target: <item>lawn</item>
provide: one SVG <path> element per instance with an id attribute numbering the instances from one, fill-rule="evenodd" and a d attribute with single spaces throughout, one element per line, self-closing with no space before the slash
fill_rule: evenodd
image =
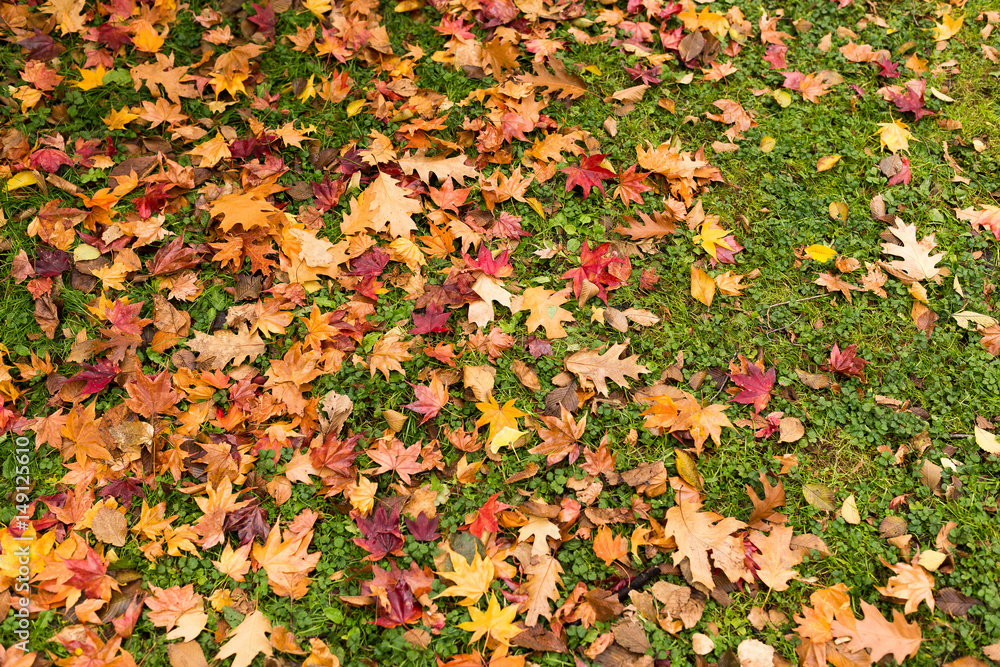
<path id="1" fill-rule="evenodd" d="M 651 0 L 468 0 L 200 2 L 51 0 L 0 5 L 0 282 L 0 667 L 128 667 L 549 666 L 978 665 L 1000 664 L 1000 327 L 996 315 L 1000 229 L 1000 11 L 985 0 L 886 2 L 792 0 L 785 5 Z"/>

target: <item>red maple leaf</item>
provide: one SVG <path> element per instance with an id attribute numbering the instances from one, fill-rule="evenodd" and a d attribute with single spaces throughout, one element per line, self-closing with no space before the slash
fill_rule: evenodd
<path id="1" fill-rule="evenodd" d="M 835 343 L 832 348 L 828 364 L 821 366 L 822 369 L 829 370 L 845 375 L 859 378 L 862 382 L 866 382 L 864 371 L 864 367 L 870 362 L 856 356 L 857 348 L 856 344 L 851 344 L 842 351 L 840 350 L 838 345 Z"/>
<path id="2" fill-rule="evenodd" d="M 476 517 L 469 526 L 469 532 L 481 540 L 484 531 L 497 532 L 499 527 L 496 514 L 512 506 L 497 501 L 500 491 L 490 497 L 477 512 Z"/>
<path id="3" fill-rule="evenodd" d="M 766 53 L 763 59 L 768 62 L 773 70 L 781 70 L 787 67 L 785 57 L 788 47 L 780 44 L 772 44 L 767 47 Z"/>
<path id="4" fill-rule="evenodd" d="M 414 326 L 409 331 L 410 334 L 418 334 L 441 333 L 450 331 L 450 328 L 446 325 L 451 313 L 444 312 L 443 306 L 437 303 L 430 303 L 423 314 L 413 311 L 412 315 Z"/>
<path id="5" fill-rule="evenodd" d="M 730 379 L 743 390 L 733 397 L 732 401 L 742 404 L 753 405 L 756 413 L 760 412 L 770 400 L 772 388 L 776 378 L 776 371 L 774 367 L 765 373 L 755 364 L 751 363 L 748 367 L 748 374 L 731 374 Z"/>
<path id="6" fill-rule="evenodd" d="M 900 184 L 909 184 L 911 180 L 910 162 L 907 156 L 899 155 L 902 165 L 898 172 L 889 178 L 888 183 L 889 186 Z"/>
<path id="7" fill-rule="evenodd" d="M 463 252 L 463 258 L 468 266 L 473 269 L 479 270 L 486 274 L 496 277 L 505 277 L 510 275 L 512 271 L 512 267 L 509 261 L 509 257 L 510 251 L 506 249 L 494 258 L 491 251 L 487 248 L 485 244 L 480 245 L 477 258 L 474 260 L 467 254 Z"/>
<path id="8" fill-rule="evenodd" d="M 613 264 L 624 263 L 623 259 L 614 256 L 610 257 L 605 256 L 610 247 L 609 243 L 602 244 L 593 249 L 589 248 L 589 241 L 585 240 L 580 252 L 581 266 L 566 272 L 560 277 L 564 279 L 572 279 L 575 296 L 580 297 L 584 280 L 588 280 L 599 287 L 598 296 L 607 304 L 607 290 L 617 288 L 624 284 L 622 280 L 609 272 L 608 268 Z"/>
<path id="9" fill-rule="evenodd" d="M 447 403 L 449 399 L 448 389 L 435 375 L 429 386 L 414 385 L 414 391 L 418 401 L 403 406 L 424 416 L 420 423 L 422 425 L 436 416 Z"/>
<path id="10" fill-rule="evenodd" d="M 873 62 L 881 68 L 877 75 L 886 78 L 899 78 L 898 64 L 893 62 L 890 58 L 885 58 L 883 55 Z"/>
<path id="11" fill-rule="evenodd" d="M 607 154 L 594 154 L 581 159 L 580 165 L 567 167 L 559 171 L 568 175 L 566 190 L 568 192 L 578 185 L 583 189 L 585 199 L 589 196 L 590 188 L 596 186 L 603 195 L 605 193 L 602 181 L 615 178 L 616 174 L 612 171 L 600 166 L 601 162 L 606 158 Z"/>
<path id="12" fill-rule="evenodd" d="M 619 175 L 619 184 L 615 188 L 613 196 L 620 198 L 623 204 L 627 205 L 630 201 L 640 205 L 643 204 L 642 193 L 653 190 L 650 186 L 646 185 L 644 181 L 649 174 L 645 172 L 636 173 L 636 165 L 633 165 Z"/>

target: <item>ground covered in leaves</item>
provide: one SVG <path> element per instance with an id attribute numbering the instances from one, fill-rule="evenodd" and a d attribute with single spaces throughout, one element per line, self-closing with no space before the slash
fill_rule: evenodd
<path id="1" fill-rule="evenodd" d="M 874 662 L 969 667 L 1000 662 L 1000 442 L 1000 327 L 995 320 L 1000 180 L 1000 14 L 985 1 L 740 3 L 655 0 L 471 0 L 192 2 L 169 0 L 37 0 L 0 3 L 1 112 L 0 481 L 0 663 L 3 667 L 436 665 L 441 666 L 868 665 Z"/>

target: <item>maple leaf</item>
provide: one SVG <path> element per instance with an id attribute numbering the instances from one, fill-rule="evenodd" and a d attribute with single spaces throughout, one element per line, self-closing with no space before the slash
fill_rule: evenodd
<path id="1" fill-rule="evenodd" d="M 731 400 L 741 404 L 753 404 L 755 413 L 759 413 L 766 406 L 770 399 L 772 390 L 776 377 L 776 367 L 771 369 L 765 373 L 755 364 L 751 363 L 747 365 L 748 374 L 731 374 L 730 379 L 742 390 Z"/>
<path id="2" fill-rule="evenodd" d="M 492 440 L 504 428 L 518 429 L 517 419 L 526 415 L 514 406 L 516 399 L 509 400 L 501 407 L 491 393 L 486 402 L 477 403 L 476 407 L 483 413 L 476 423 L 477 428 L 489 424 L 488 440 Z"/>
<path id="3" fill-rule="evenodd" d="M 491 496 L 477 512 L 475 518 L 469 527 L 469 532 L 481 540 L 484 532 L 488 531 L 494 533 L 498 531 L 499 527 L 496 515 L 499 512 L 511 507 L 498 501 L 500 491 Z"/>
<path id="4" fill-rule="evenodd" d="M 491 593 L 487 609 L 485 613 L 474 607 L 469 609 L 471 620 L 458 624 L 459 628 L 473 633 L 470 643 L 487 636 L 504 646 L 509 646 L 511 639 L 523 630 L 513 624 L 518 608 L 515 604 L 501 609 L 495 595 Z"/>
<path id="5" fill-rule="evenodd" d="M 529 332 L 535 332 L 540 326 L 544 328 L 547 339 L 566 338 L 568 335 L 562 326 L 562 322 L 572 322 L 576 320 L 569 311 L 560 306 L 569 299 L 563 293 L 553 291 L 540 287 L 533 287 L 524 291 L 520 307 L 531 311 L 526 324 Z"/>
<path id="6" fill-rule="evenodd" d="M 922 79 L 915 79 L 907 82 L 905 89 L 905 96 L 891 91 L 891 100 L 896 106 L 898 110 L 913 113 L 918 121 L 926 115 L 933 115 L 933 112 L 925 108 L 924 94 L 926 87 L 926 82 Z"/>
<path id="7" fill-rule="evenodd" d="M 366 453 L 372 461 L 380 466 L 374 473 L 379 474 L 391 471 L 396 472 L 404 483 L 409 485 L 411 481 L 410 475 L 422 472 L 424 468 L 418 461 L 421 451 L 420 442 L 407 447 L 396 438 L 392 438 L 388 445 L 385 439 L 379 440 L 376 448 L 367 450 Z"/>
<path id="8" fill-rule="evenodd" d="M 636 172 L 637 165 L 632 165 L 626 170 L 618 175 L 619 183 L 613 192 L 613 197 L 618 197 L 626 207 L 631 202 L 641 205 L 644 203 L 641 195 L 645 192 L 652 191 L 654 189 L 644 183 L 650 172 Z"/>
<path id="9" fill-rule="evenodd" d="M 831 370 L 848 376 L 860 378 L 865 383 L 864 367 L 871 362 L 856 356 L 857 350 L 857 344 L 851 344 L 842 351 L 836 342 L 831 350 L 828 364 L 820 367 L 826 370 Z"/>
<path id="10" fill-rule="evenodd" d="M 437 540 L 441 537 L 437 530 L 439 525 L 439 521 L 438 517 L 429 517 L 423 511 L 413 520 L 407 518 L 403 520 L 412 537 L 419 542 L 429 542 Z"/>
<path id="11" fill-rule="evenodd" d="M 530 628 L 537 625 L 539 617 L 552 618 L 552 612 L 550 606 L 550 601 L 559 602 L 559 588 L 562 584 L 561 576 L 563 569 L 559 561 L 554 556 L 547 554 L 533 555 L 524 569 L 527 579 L 518 589 L 519 593 L 528 596 L 525 605 L 525 625 Z"/>
<path id="12" fill-rule="evenodd" d="M 441 304 L 433 303 L 428 306 L 423 314 L 413 311 L 412 315 L 414 327 L 409 330 L 409 334 L 419 335 L 424 334 L 449 332 L 450 328 L 446 325 L 451 313 L 445 313 Z"/>
<path id="13" fill-rule="evenodd" d="M 221 231 L 228 233 L 239 223 L 245 231 L 259 227 L 270 230 L 273 226 L 280 223 L 281 211 L 266 201 L 258 198 L 253 192 L 225 194 L 213 201 L 210 210 L 210 214 L 213 218 L 220 215 L 224 217 L 219 224 Z"/>
<path id="14" fill-rule="evenodd" d="M 667 510 L 664 531 L 665 535 L 674 537 L 678 547 L 672 558 L 675 565 L 679 565 L 686 559 L 690 568 L 692 581 L 706 586 L 710 589 L 714 588 L 714 584 L 708 555 L 711 550 L 721 547 L 723 542 L 731 533 L 745 527 L 744 523 L 732 518 L 725 518 L 713 512 L 700 512 L 701 503 L 681 499 L 677 505 Z"/>
<path id="15" fill-rule="evenodd" d="M 589 281 L 598 287 L 598 297 L 607 304 L 607 291 L 619 288 L 625 281 L 618 275 L 611 273 L 610 268 L 615 265 L 626 266 L 625 260 L 615 256 L 606 256 L 610 248 L 610 243 L 601 244 L 593 249 L 589 247 L 589 240 L 585 240 L 580 252 L 580 259 L 581 265 L 564 273 L 561 278 L 572 280 L 575 295 L 580 298 L 585 280 Z"/>
<path id="16" fill-rule="evenodd" d="M 214 659 L 220 660 L 231 656 L 235 657 L 230 667 L 248 667 L 256 656 L 260 654 L 271 657 L 272 653 L 271 642 L 268 637 L 272 630 L 271 623 L 258 608 L 247 615 L 239 625 L 229 633 L 229 641 L 221 647 Z"/>
<path id="17" fill-rule="evenodd" d="M 612 171 L 601 166 L 601 162 L 606 158 L 607 154 L 594 154 L 581 158 L 580 165 L 567 167 L 559 170 L 563 173 L 567 174 L 566 193 L 579 185 L 583 191 L 585 200 L 589 195 L 591 187 L 597 187 L 601 193 L 605 194 L 604 187 L 602 181 L 615 178 L 616 174 Z"/>
<path id="18" fill-rule="evenodd" d="M 246 324 L 242 324 L 236 332 L 228 330 L 220 330 L 210 336 L 200 331 L 194 331 L 194 339 L 187 343 L 188 347 L 198 353 L 197 362 L 206 364 L 210 369 L 221 369 L 230 364 L 238 365 L 246 361 L 252 361 L 264 353 L 266 349 L 266 342 L 256 334 L 251 334 Z"/>
<path id="19" fill-rule="evenodd" d="M 909 132 L 907 124 L 895 119 L 892 123 L 878 123 L 879 129 L 876 133 L 880 138 L 880 147 L 887 148 L 893 153 L 908 150 L 908 141 L 913 135 Z"/>
<path id="20" fill-rule="evenodd" d="M 461 185 L 466 178 L 478 179 L 479 171 L 474 166 L 468 166 L 464 154 L 448 158 L 441 156 L 429 157 L 419 153 L 413 156 L 405 155 L 397 159 L 397 163 L 404 172 L 408 174 L 416 172 L 422 182 L 429 184 L 431 174 L 437 177 L 440 182 L 445 183 L 449 179 L 453 179 Z"/>
<path id="21" fill-rule="evenodd" d="M 532 454 L 546 454 L 546 464 L 551 466 L 568 457 L 570 464 L 575 463 L 580 453 L 580 447 L 577 443 L 583 435 L 586 427 L 586 416 L 582 416 L 578 422 L 574 420 L 571 413 L 564 407 L 560 405 L 561 417 L 545 416 L 541 418 L 548 428 L 539 428 L 538 433 L 543 442 L 529 450 Z"/>
<path id="22" fill-rule="evenodd" d="M 845 296 L 849 303 L 852 303 L 851 291 L 861 291 L 858 287 L 842 280 L 839 276 L 835 276 L 828 272 L 817 273 L 818 277 L 813 283 L 826 288 L 828 292 L 840 292 Z"/>
<path id="23" fill-rule="evenodd" d="M 368 202 L 370 207 L 368 211 L 371 220 L 376 224 L 381 226 L 388 225 L 390 235 L 397 238 L 402 237 L 407 239 L 416 228 L 412 215 L 422 211 L 422 206 L 419 201 L 408 196 L 413 193 L 408 189 L 399 186 L 399 181 L 383 172 L 379 172 L 378 176 L 368 187 L 365 192 L 369 197 Z"/>
<path id="24" fill-rule="evenodd" d="M 860 604 L 865 618 L 856 622 L 856 629 L 847 628 L 837 620 L 832 625 L 835 636 L 849 636 L 851 640 L 847 647 L 854 650 L 870 649 L 872 661 L 877 661 L 891 653 L 898 663 L 902 663 L 905 659 L 916 655 L 923 640 L 920 626 L 915 623 L 906 623 L 905 616 L 897 610 L 893 610 L 893 623 L 888 622 L 876 607 L 862 600 Z"/>
<path id="25" fill-rule="evenodd" d="M 418 401 L 403 406 L 425 416 L 420 420 L 421 425 L 435 417 L 448 402 L 449 398 L 448 389 L 435 374 L 429 386 L 414 386 L 414 391 Z"/>
<path id="26" fill-rule="evenodd" d="M 875 587 L 881 594 L 887 597 L 905 600 L 904 614 L 916 612 L 921 602 L 925 602 L 933 613 L 935 605 L 933 590 L 935 581 L 933 576 L 919 564 L 910 564 L 902 562 L 890 566 L 883 558 L 882 563 L 896 574 L 888 579 L 886 587 Z"/>
<path id="27" fill-rule="evenodd" d="M 472 561 L 467 560 L 464 556 L 445 547 L 445 551 L 450 559 L 451 571 L 437 571 L 438 575 L 454 583 L 436 596 L 464 597 L 458 603 L 463 606 L 470 606 L 476 604 L 482 596 L 488 592 L 491 584 L 495 577 L 495 571 L 492 559 L 482 557 L 477 549 L 474 553 Z"/>
<path id="28" fill-rule="evenodd" d="M 355 520 L 364 538 L 353 538 L 354 542 L 370 553 L 365 560 L 377 561 L 389 554 L 400 554 L 404 542 L 399 525 L 399 507 L 393 502 L 388 510 L 385 503 L 381 503 L 376 509 L 371 519 L 367 519 L 361 516 L 356 516 Z"/>
<path id="29" fill-rule="evenodd" d="M 195 592 L 191 583 L 184 586 L 174 586 L 164 590 L 152 585 L 153 595 L 145 599 L 146 606 L 151 610 L 148 616 L 155 626 L 165 628 L 168 632 L 166 639 L 171 640 L 180 638 L 189 641 L 194 640 L 204 628 L 209 616 L 203 611 L 203 597 Z"/>
<path id="30" fill-rule="evenodd" d="M 604 561 L 605 565 L 609 567 L 617 560 L 625 557 L 628 553 L 628 539 L 622 536 L 615 536 L 607 525 L 602 525 L 598 530 L 593 542 L 594 551 L 598 558 Z"/>
<path id="31" fill-rule="evenodd" d="M 934 280 L 943 270 L 935 265 L 944 257 L 945 253 L 931 255 L 931 251 L 937 246 L 933 233 L 918 241 L 916 236 L 917 229 L 915 224 L 905 225 L 897 218 L 895 226 L 888 229 L 902 244 L 883 243 L 882 248 L 884 253 L 902 258 L 891 262 L 879 262 L 880 266 L 908 284 L 916 281 L 927 280 Z"/>
<path id="32" fill-rule="evenodd" d="M 581 382 L 592 382 L 597 391 L 605 397 L 609 394 L 607 380 L 611 380 L 623 388 L 629 388 L 627 377 L 639 380 L 639 375 L 650 372 L 647 368 L 636 363 L 639 355 L 633 355 L 624 359 L 620 357 L 630 343 L 630 338 L 623 343 L 613 345 L 605 352 L 599 355 L 597 349 L 578 351 L 564 360 L 566 369 L 577 376 Z"/>
<path id="33" fill-rule="evenodd" d="M 377 372 L 381 372 L 388 381 L 391 371 L 397 371 L 405 376 L 405 371 L 399 362 L 411 360 L 412 356 L 408 350 L 411 342 L 401 340 L 402 332 L 398 327 L 390 330 L 375 343 L 368 362 L 372 378 Z"/>

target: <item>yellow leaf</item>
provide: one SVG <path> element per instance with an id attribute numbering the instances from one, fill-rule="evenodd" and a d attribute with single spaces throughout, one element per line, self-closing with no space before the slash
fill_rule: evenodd
<path id="1" fill-rule="evenodd" d="M 348 104 L 346 109 L 348 117 L 352 117 L 360 113 L 366 102 L 366 99 L 357 99 Z"/>
<path id="2" fill-rule="evenodd" d="M 724 239 L 730 232 L 724 229 L 713 221 L 704 224 L 699 234 L 694 237 L 693 241 L 697 244 L 701 244 L 704 250 L 714 259 L 718 259 L 716 248 L 721 247 L 729 250 L 733 250 L 729 244 Z"/>
<path id="3" fill-rule="evenodd" d="M 526 202 L 543 220 L 546 218 L 544 210 L 541 204 L 537 199 L 533 197 L 526 198 Z"/>
<path id="4" fill-rule="evenodd" d="M 138 115 L 130 112 L 127 106 L 120 110 L 113 110 L 101 120 L 111 131 L 124 129 L 127 124 L 139 117 Z"/>
<path id="5" fill-rule="evenodd" d="M 403 0 L 395 6 L 394 11 L 397 13 L 403 13 L 416 10 L 423 6 L 423 2 L 420 0 Z"/>
<path id="6" fill-rule="evenodd" d="M 832 248 L 822 245 L 815 244 L 809 246 L 804 249 L 805 254 L 812 259 L 819 262 L 824 263 L 828 261 L 837 255 L 837 251 Z"/>
<path id="7" fill-rule="evenodd" d="M 81 76 L 81 80 L 72 84 L 76 87 L 82 90 L 87 91 L 103 85 L 103 78 L 109 72 L 102 66 L 100 65 L 92 70 L 86 70 L 81 68 L 77 68 Z"/>
<path id="8" fill-rule="evenodd" d="M 908 150 L 908 141 L 913 135 L 907 130 L 908 126 L 897 119 L 890 123 L 878 123 L 880 129 L 877 133 L 880 137 L 881 147 L 887 148 L 894 153 Z"/>
<path id="9" fill-rule="evenodd" d="M 11 191 L 32 185 L 35 185 L 39 182 L 33 172 L 27 171 L 22 171 L 8 179 L 6 186 L 7 191 Z"/>
<path id="10" fill-rule="evenodd" d="M 584 71 L 600 76 L 602 75 L 602 71 L 597 65 L 590 64 L 583 68 L 583 72 Z"/>
<path id="11" fill-rule="evenodd" d="M 459 604 L 465 606 L 475 605 L 490 589 L 490 585 L 495 577 L 495 570 L 492 559 L 482 557 L 476 550 L 471 563 L 462 555 L 445 546 L 444 549 L 450 558 L 451 571 L 438 571 L 436 574 L 454 583 L 435 597 L 449 596 L 454 597 L 463 597 Z"/>
<path id="12" fill-rule="evenodd" d="M 792 99 L 790 94 L 785 90 L 777 90 L 772 93 L 775 100 L 781 108 L 785 108 L 791 105 Z"/>
<path id="13" fill-rule="evenodd" d="M 849 213 L 848 207 L 845 202 L 831 202 L 828 208 L 830 217 L 835 220 L 846 221 Z"/>
<path id="14" fill-rule="evenodd" d="M 760 150 L 765 153 L 771 153 L 775 147 L 776 143 L 775 138 L 770 136 L 765 136 L 761 139 L 760 146 Z"/>
<path id="15" fill-rule="evenodd" d="M 903 65 L 918 75 L 928 71 L 928 60 L 920 58 L 917 53 L 913 53 Z"/>
<path id="16" fill-rule="evenodd" d="M 330 0 L 305 0 L 303 3 L 303 7 L 314 15 L 318 19 L 322 19 L 332 10 L 332 6 Z"/>
<path id="17" fill-rule="evenodd" d="M 702 269 L 692 266 L 691 269 L 691 295 L 706 306 L 710 307 L 713 300 L 716 286 L 715 281 Z"/>
<path id="18" fill-rule="evenodd" d="M 517 604 L 501 608 L 497 601 L 495 594 L 491 594 L 487 610 L 484 612 L 474 607 L 470 607 L 470 621 L 464 622 L 458 625 L 459 628 L 474 633 L 469 643 L 473 643 L 485 636 L 488 636 L 503 646 L 509 646 L 511 638 L 521 633 L 522 629 L 513 624 L 518 610 Z"/>
<path id="19" fill-rule="evenodd" d="M 514 406 L 516 399 L 509 400 L 501 407 L 491 394 L 487 402 L 476 403 L 476 407 L 483 413 L 476 423 L 477 428 L 489 424 L 488 440 L 492 441 L 495 436 L 505 427 L 517 430 L 517 418 L 527 416 Z"/>
<path id="20" fill-rule="evenodd" d="M 826 156 L 819 159 L 816 165 L 816 173 L 829 170 L 839 162 L 842 157 L 839 155 L 829 155 L 831 156 Z"/>
<path id="21" fill-rule="evenodd" d="M 524 432 L 508 426 L 505 426 L 498 431 L 494 437 L 490 438 L 488 446 L 491 452 L 495 454 L 505 446 L 513 448 L 513 446 L 519 439 L 528 434 L 528 432 Z"/>
<path id="22" fill-rule="evenodd" d="M 311 74 L 305 86 L 302 91 L 297 97 L 300 101 L 305 102 L 311 98 L 316 97 L 317 93 L 316 89 L 314 85 L 315 74 Z"/>
<path id="23" fill-rule="evenodd" d="M 231 656 L 235 656 L 231 667 L 248 667 L 255 657 L 261 653 L 267 656 L 272 655 L 272 646 L 267 636 L 271 631 L 271 624 L 259 609 L 247 615 L 244 619 L 234 630 L 230 631 L 228 642 L 222 646 L 214 660 L 218 660 Z"/>
<path id="24" fill-rule="evenodd" d="M 953 36 L 958 33 L 962 26 L 964 21 L 964 15 L 956 18 L 952 17 L 950 11 L 942 16 L 942 22 L 938 24 L 932 29 L 935 41 L 944 41 L 949 39 Z"/>
<path id="25" fill-rule="evenodd" d="M 352 507 L 366 515 L 370 513 L 374 507 L 375 498 L 378 488 L 377 484 L 360 474 L 359 479 L 351 488 L 348 492 L 348 496 Z"/>
<path id="26" fill-rule="evenodd" d="M 1000 456 L 1000 442 L 995 435 L 975 426 L 974 432 L 976 441 L 980 448 L 989 453 Z"/>

